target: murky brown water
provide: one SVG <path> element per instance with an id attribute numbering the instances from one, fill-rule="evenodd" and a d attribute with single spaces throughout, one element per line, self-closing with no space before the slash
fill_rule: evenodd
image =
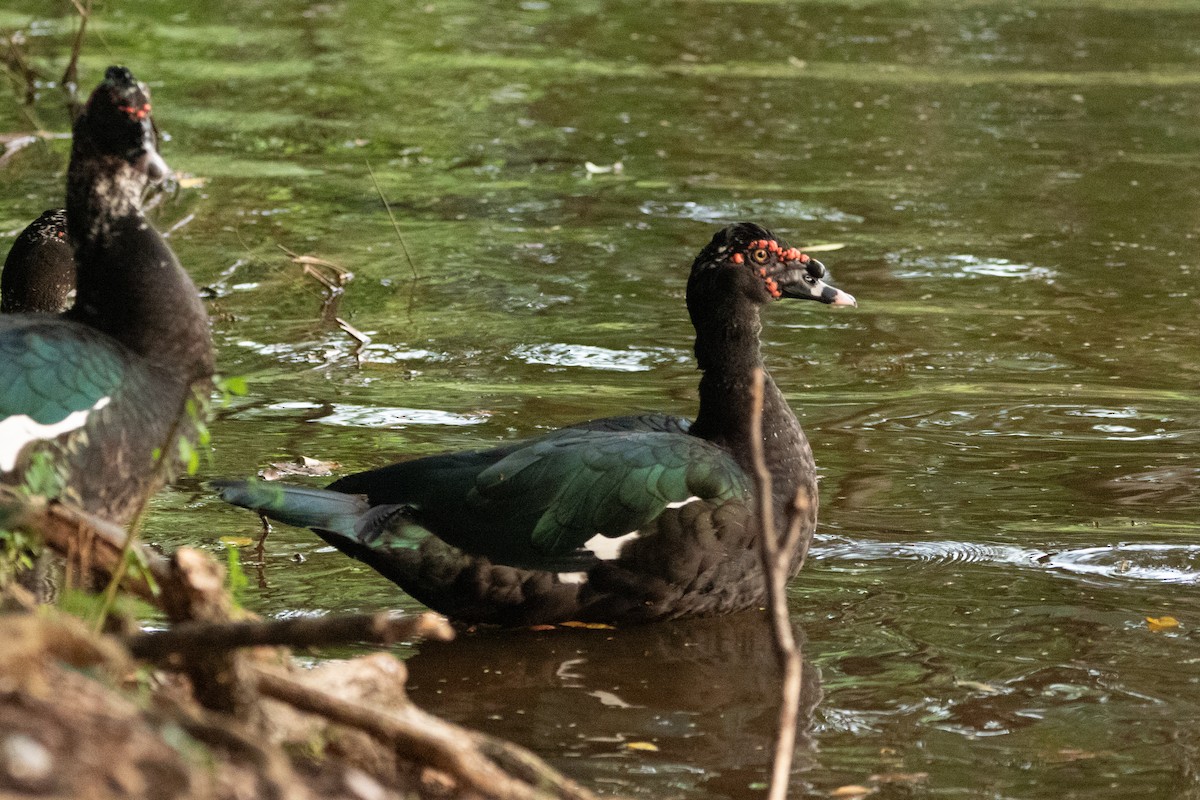
<path id="1" fill-rule="evenodd" d="M 1021 798 L 1200 797 L 1200 599 L 1200 339 L 1200 6 L 1186 0 L 978 2 L 634 2 L 196 4 L 177 0 L 107 8 L 87 43 L 86 81 L 117 60 L 152 82 L 169 163 L 203 180 L 158 209 L 158 221 L 197 280 L 209 286 L 223 371 L 250 377 L 252 393 L 214 423 L 215 452 L 200 476 L 250 474 L 269 462 L 314 455 L 355 471 L 411 454 L 485 445 L 580 419 L 638 409 L 690 412 L 696 386 L 682 288 L 692 254 L 726 221 L 753 218 L 803 245 L 844 244 L 821 257 L 861 303 L 855 312 L 783 305 L 768 312 L 767 349 L 772 370 L 802 416 L 822 470 L 822 523 L 809 565 L 791 589 L 793 615 L 806 640 L 808 717 L 794 776 L 794 796 L 819 797 L 846 783 L 878 787 L 878 797 Z M 752 616 L 627 630 L 473 634 L 447 645 L 406 647 L 416 699 L 431 710 L 519 741 L 598 789 L 646 797 L 753 797 L 765 777 L 776 690 L 765 628 Z M 305 532 L 278 529 L 245 602 L 268 615 L 416 605 Z M 0 173 L 0 231 L 13 232 L 60 196 L 68 145 L 60 141 L 25 151 Z M 255 521 L 216 503 L 192 480 L 160 499 L 151 536 L 223 550 L 219 537 L 253 534 Z M 33 62 L 59 69 L 69 44 L 68 4 L 17 0 L 0 9 L 0 29 L 24 29 Z M 360 369 L 350 354 L 354 343 L 320 314 L 320 291 L 278 247 L 331 259 L 355 272 L 337 311 L 373 338 Z M 415 282 L 366 169 L 372 164 L 421 275 Z M 49 91 L 34 109 L 42 127 L 65 130 L 62 104 Z M 0 99 L 0 130 L 32 125 L 12 102 Z M 1144 618 L 1168 615 L 1181 627 L 1151 632 Z M 587 161 L 624 172 L 588 176 Z"/>

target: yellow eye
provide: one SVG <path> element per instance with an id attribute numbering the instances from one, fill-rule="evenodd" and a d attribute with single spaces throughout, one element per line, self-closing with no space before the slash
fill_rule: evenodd
<path id="1" fill-rule="evenodd" d="M 768 260 L 769 254 L 767 250 L 762 248 L 759 248 L 751 252 L 751 258 L 758 263 L 764 263 Z"/>

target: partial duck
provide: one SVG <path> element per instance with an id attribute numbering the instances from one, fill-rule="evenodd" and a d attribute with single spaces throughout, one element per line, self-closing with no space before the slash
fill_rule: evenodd
<path id="1" fill-rule="evenodd" d="M 73 308 L 62 314 L 0 314 L 0 483 L 22 485 L 34 468 L 44 486 L 46 466 L 53 469 L 62 499 L 119 523 L 130 520 L 171 471 L 158 464 L 161 453 L 172 466 L 180 437 L 195 437 L 194 421 L 210 392 L 215 359 L 208 319 L 197 290 L 160 234 L 147 222 L 140 203 L 145 187 L 167 175 L 167 166 L 157 151 L 149 91 L 125 67 L 110 67 L 75 123 L 67 184 L 66 227 L 76 266 L 76 296 Z"/>
<path id="2" fill-rule="evenodd" d="M 65 209 L 51 209 L 46 211 L 22 231 L 11 248 L 0 273 L 0 313 L 26 313 L 39 312 L 60 313 L 70 308 L 74 300 L 76 268 L 73 249 L 67 235 L 67 215 Z"/>
<path id="3" fill-rule="evenodd" d="M 687 305 L 696 334 L 695 355 L 702 372 L 696 421 L 674 416 L 644 415 L 599 419 L 491 449 L 420 458 L 344 477 L 323 490 L 252 481 L 218 483 L 223 499 L 284 523 L 311 528 L 328 543 L 373 567 L 422 603 L 461 621 L 521 625 L 567 621 L 631 622 L 726 613 L 760 605 L 765 597 L 759 560 L 750 437 L 753 377 L 762 366 L 760 309 L 780 299 L 805 299 L 833 305 L 856 305 L 854 297 L 828 284 L 825 267 L 757 224 L 739 223 L 718 232 L 694 260 L 687 288 Z M 779 525 L 798 492 L 803 499 L 804 540 L 811 536 L 817 520 L 817 486 L 813 456 L 804 433 L 777 384 L 766 374 L 762 422 L 765 462 L 773 477 L 772 510 Z"/>

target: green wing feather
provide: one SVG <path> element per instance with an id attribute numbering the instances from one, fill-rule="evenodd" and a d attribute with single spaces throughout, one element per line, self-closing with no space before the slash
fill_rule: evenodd
<path id="1" fill-rule="evenodd" d="M 725 451 L 699 438 L 675 433 L 565 430 L 529 443 L 480 472 L 466 504 L 479 514 L 499 513 L 520 506 L 536 514 L 536 521 L 527 534 L 534 549 L 547 554 L 561 554 L 574 550 L 598 533 L 609 536 L 619 536 L 647 525 L 670 504 L 695 496 L 718 502 L 747 495 L 749 488 L 745 474 Z"/>
<path id="2" fill-rule="evenodd" d="M 118 345 L 82 326 L 69 326 L 49 315 L 54 324 L 40 324 L 22 316 L 15 324 L 0 325 L 0 420 L 15 415 L 27 415 L 39 424 L 48 425 L 59 422 L 74 412 L 93 408 L 101 399 L 113 396 L 120 388 L 125 374 L 126 358 Z"/>

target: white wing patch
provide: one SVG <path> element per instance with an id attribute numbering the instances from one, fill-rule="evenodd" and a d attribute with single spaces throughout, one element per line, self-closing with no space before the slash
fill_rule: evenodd
<path id="1" fill-rule="evenodd" d="M 14 470 L 19 454 L 33 442 L 50 440 L 83 426 L 91 413 L 101 410 L 109 404 L 111 398 L 106 396 L 97 401 L 93 408 L 74 411 L 58 422 L 49 424 L 39 424 L 26 414 L 12 415 L 0 422 L 0 472 L 8 472 Z"/>
<path id="2" fill-rule="evenodd" d="M 597 559 L 606 561 L 618 558 L 621 550 L 625 543 L 639 536 L 641 532 L 636 530 L 616 537 L 609 537 L 602 534 L 596 534 L 583 544 L 583 548 L 590 551 Z M 557 577 L 560 583 L 582 584 L 586 579 L 587 573 L 583 571 L 577 572 L 558 572 Z M 667 504 L 666 508 L 675 509 L 700 500 L 699 496 L 693 496 L 684 500 Z"/>
<path id="3" fill-rule="evenodd" d="M 698 496 L 692 496 L 680 501 L 674 502 L 667 504 L 666 508 L 673 509 L 679 508 L 702 499 Z"/>
<path id="4" fill-rule="evenodd" d="M 609 537 L 602 534 L 596 534 L 584 543 L 583 547 L 592 552 L 595 557 L 601 560 L 612 560 L 618 557 L 621 549 L 625 543 L 639 536 L 641 532 L 636 530 L 616 537 Z M 692 502 L 702 500 L 697 496 L 693 496 L 684 500 L 667 504 L 666 508 L 672 509 L 679 508 Z M 564 578 L 568 575 L 573 575 L 577 573 L 560 573 L 560 579 L 564 582 L 579 582 L 579 579 Z"/>
<path id="5" fill-rule="evenodd" d="M 640 535 L 640 531 L 635 531 L 616 537 L 608 537 L 601 534 L 597 534 L 585 542 L 583 547 L 592 552 L 599 560 L 611 560 L 617 558 L 621 547 L 628 541 Z"/>

